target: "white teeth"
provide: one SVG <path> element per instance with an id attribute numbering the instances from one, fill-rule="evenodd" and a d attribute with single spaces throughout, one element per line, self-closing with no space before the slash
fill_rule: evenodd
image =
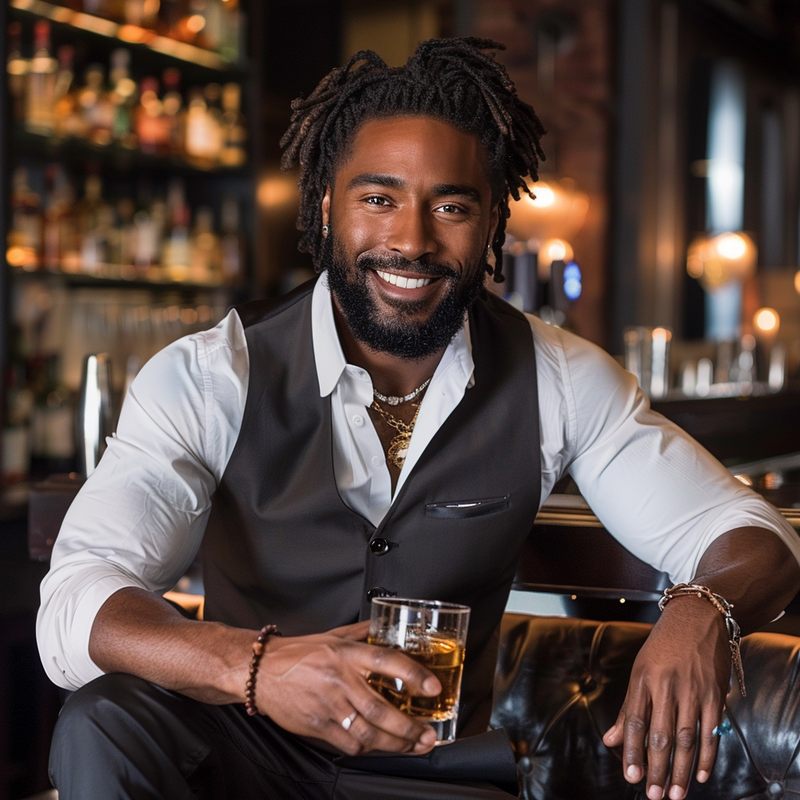
<path id="1" fill-rule="evenodd" d="M 377 274 L 385 281 L 400 288 L 413 289 L 420 288 L 431 283 L 433 279 L 427 278 L 421 278 L 417 279 L 405 277 L 391 273 L 376 270 Z"/>

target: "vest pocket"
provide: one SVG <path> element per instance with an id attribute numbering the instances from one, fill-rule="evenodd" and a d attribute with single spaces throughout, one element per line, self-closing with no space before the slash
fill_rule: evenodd
<path id="1" fill-rule="evenodd" d="M 506 511 L 509 507 L 509 495 L 483 499 L 442 502 L 427 504 L 425 513 L 427 517 L 443 519 L 459 519 L 475 517 Z"/>

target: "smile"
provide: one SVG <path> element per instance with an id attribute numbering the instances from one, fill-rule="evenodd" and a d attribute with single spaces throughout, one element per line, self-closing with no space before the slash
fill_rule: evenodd
<path id="1" fill-rule="evenodd" d="M 409 289 L 417 289 L 429 285 L 434 280 L 431 278 L 408 278 L 392 273 L 379 270 L 375 270 L 377 275 L 384 281 L 400 288 Z"/>

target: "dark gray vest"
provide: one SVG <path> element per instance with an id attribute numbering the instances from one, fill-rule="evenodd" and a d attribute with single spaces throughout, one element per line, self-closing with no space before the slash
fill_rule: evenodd
<path id="1" fill-rule="evenodd" d="M 521 548 L 538 509 L 541 480 L 536 369 L 530 326 L 521 314 L 493 296 L 477 302 L 470 315 L 476 381 L 433 438 L 408 477 L 383 521 L 377 528 L 345 505 L 337 490 L 333 465 L 330 397 L 320 398 L 311 335 L 311 283 L 276 301 L 257 301 L 237 309 L 244 322 L 250 362 L 250 378 L 241 432 L 213 502 L 203 546 L 206 619 L 257 629 L 268 622 L 277 624 L 285 636 L 319 632 L 368 617 L 371 596 L 384 594 L 458 602 L 472 606 L 458 728 L 470 733 L 485 729 L 488 720 L 500 622 Z"/>

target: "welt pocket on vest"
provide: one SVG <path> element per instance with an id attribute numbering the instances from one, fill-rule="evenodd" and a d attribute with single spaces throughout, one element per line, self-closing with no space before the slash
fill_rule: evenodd
<path id="1" fill-rule="evenodd" d="M 506 511 L 509 506 L 509 495 L 505 496 L 481 499 L 443 502 L 426 504 L 425 516 L 442 519 L 459 519 L 475 517 Z"/>

